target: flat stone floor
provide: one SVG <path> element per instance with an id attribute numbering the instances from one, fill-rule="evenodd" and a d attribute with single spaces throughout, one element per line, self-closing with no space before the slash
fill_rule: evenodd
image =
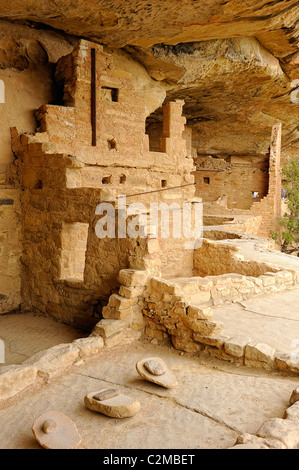
<path id="1" fill-rule="evenodd" d="M 299 352 L 299 288 L 294 288 L 283 292 L 270 294 L 265 296 L 260 296 L 244 301 L 229 305 L 222 305 L 218 307 L 213 307 L 214 311 L 214 319 L 223 322 L 224 326 L 222 334 L 230 336 L 239 335 L 249 336 L 252 341 L 266 343 L 280 352 L 286 353 L 290 353 L 295 351 Z"/>
<path id="2" fill-rule="evenodd" d="M 0 315 L 0 339 L 4 341 L 5 351 L 5 364 L 0 364 L 1 365 L 19 364 L 41 350 L 49 348 L 58 344 L 71 342 L 76 339 L 81 337 L 88 336 L 88 334 L 44 316 L 27 313 L 16 313 L 12 314 Z"/>
<path id="3" fill-rule="evenodd" d="M 141 340 L 129 345 L 107 349 L 77 365 L 72 367 L 68 372 L 35 389 L 24 392 L 21 396 L 15 397 L 0 410 L 0 449 L 36 449 L 40 448 L 31 431 L 32 422 L 46 410 L 55 409 L 64 413 L 75 422 L 82 439 L 81 449 L 225 449 L 234 445 L 238 436 L 243 432 L 255 433 L 266 419 L 276 417 L 283 418 L 285 410 L 289 405 L 288 401 L 293 390 L 299 384 L 299 378 L 242 366 L 234 366 L 219 360 L 187 353 L 183 354 L 167 345 L 156 345 Z M 118 388 L 120 392 L 140 401 L 141 409 L 134 417 L 123 419 L 110 418 L 85 408 L 83 400 L 86 394 L 105 388 Z M 148 356 L 159 356 L 166 362 L 178 379 L 178 385 L 175 389 L 169 390 L 143 380 L 138 374 L 135 366 L 137 361 Z"/>
<path id="4" fill-rule="evenodd" d="M 201 354 L 182 353 L 174 349 L 169 343 L 155 344 L 148 340 L 141 340 L 129 345 L 106 349 L 74 366 L 62 375 L 23 393 L 0 406 L 0 449 L 40 449 L 31 432 L 32 421 L 46 410 L 56 409 L 66 414 L 75 422 L 82 438 L 81 448 L 90 449 L 225 449 L 233 446 L 238 436 L 243 432 L 255 433 L 265 420 L 274 417 L 283 418 L 292 392 L 299 384 L 299 376 L 230 364 Z M 226 305 L 215 308 L 214 317 L 224 322 L 224 334 L 242 334 L 250 337 L 252 341 L 266 343 L 283 352 L 292 351 L 292 342 L 299 337 L 299 287 L 288 291 L 255 298 L 241 304 Z M 0 316 L 0 337 L 8 344 L 7 355 L 8 363 L 19 363 L 36 352 L 56 344 L 69 342 L 83 335 L 79 331 L 47 318 L 26 314 Z M 131 419 L 113 419 L 86 409 L 83 402 L 85 394 L 103 388 L 118 388 L 123 393 L 138 399 L 141 405 L 141 411 Z M 168 390 L 145 381 L 136 373 L 135 363 L 148 355 L 162 357 L 178 378 L 179 384 L 174 390 Z"/>

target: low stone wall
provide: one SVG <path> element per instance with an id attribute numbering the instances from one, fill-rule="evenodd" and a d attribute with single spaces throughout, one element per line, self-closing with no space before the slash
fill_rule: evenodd
<path id="1" fill-rule="evenodd" d="M 198 277 L 175 279 L 171 281 L 159 278 L 151 278 L 143 295 L 143 301 L 142 312 L 145 318 L 145 335 L 161 340 L 170 337 L 175 348 L 188 352 L 205 351 L 212 355 L 235 362 L 241 361 L 251 365 L 252 361 L 258 365 L 267 365 L 280 368 L 290 369 L 291 365 L 282 362 L 275 364 L 275 350 L 268 354 L 271 360 L 265 361 L 262 354 L 255 359 L 256 353 L 251 354 L 250 337 L 243 345 L 244 337 L 241 341 L 242 353 L 239 345 L 237 356 L 225 342 L 231 339 L 221 335 L 223 323 L 213 320 L 213 306 L 246 300 L 256 295 L 282 291 L 294 286 L 297 281 L 297 273 L 289 271 L 278 271 L 274 273 L 266 273 L 256 278 L 235 274 L 227 274 L 218 276 L 202 278 Z M 245 355 L 245 347 L 248 343 L 248 347 Z M 255 344 L 252 348 L 255 352 Z"/>
<path id="2" fill-rule="evenodd" d="M 299 360 L 287 354 L 278 353 L 271 347 L 262 343 L 256 344 L 247 337 L 236 336 L 232 338 L 221 335 L 223 324 L 213 320 L 213 305 L 232 301 L 232 292 L 238 293 L 243 299 L 266 292 L 273 292 L 290 288 L 297 282 L 296 272 L 278 271 L 274 273 L 268 273 L 256 278 L 235 274 L 229 274 L 207 278 L 196 277 L 168 280 L 152 275 L 157 269 L 157 259 L 149 259 L 151 269 L 124 269 L 119 272 L 118 280 L 120 287 L 118 292 L 111 295 L 107 304 L 103 309 L 103 319 L 97 323 L 89 337 L 78 339 L 68 344 L 61 344 L 40 352 L 21 364 L 1 367 L 0 372 L 0 403 L 37 384 L 46 383 L 61 374 L 72 366 L 81 363 L 84 358 L 99 353 L 101 349 L 130 343 L 140 338 L 142 334 L 160 340 L 170 337 L 173 345 L 177 349 L 189 352 L 197 351 L 232 362 L 257 367 L 262 367 L 295 374 L 299 374 Z"/>
<path id="3" fill-rule="evenodd" d="M 48 349 L 39 352 L 19 365 L 14 365 L 4 366 L 0 368 L 0 404 L 24 391 L 28 389 L 42 384 L 46 384 L 66 371 L 71 367 L 75 365 L 80 365 L 84 359 L 99 353 L 104 348 L 110 348 L 117 345 L 123 345 L 128 344 L 140 338 L 141 332 L 134 330 L 128 326 L 128 323 L 120 320 L 101 320 L 95 327 L 91 335 L 85 338 L 76 339 L 72 343 L 60 344 Z"/>
<path id="4" fill-rule="evenodd" d="M 193 276 L 216 276 L 228 273 L 236 273 L 247 276 L 255 277 L 260 276 L 268 272 L 274 272 L 278 270 L 263 262 L 250 261 L 244 260 L 242 256 L 240 256 L 238 246 L 232 246 L 225 243 L 203 239 L 201 247 L 194 250 L 194 261 Z"/>
<path id="5" fill-rule="evenodd" d="M 247 433 L 244 433 L 239 436 L 235 444 L 231 449 L 298 449 L 299 441 L 299 389 L 297 388 L 293 391 L 289 401 L 290 406 L 286 410 L 283 418 L 271 418 L 263 422 L 255 435 Z"/>

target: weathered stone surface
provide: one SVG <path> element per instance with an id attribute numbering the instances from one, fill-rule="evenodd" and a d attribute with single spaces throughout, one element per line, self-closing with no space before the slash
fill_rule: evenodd
<path id="1" fill-rule="evenodd" d="M 275 349 L 268 345 L 263 343 L 256 343 L 250 342 L 245 348 L 245 364 L 255 366 L 263 366 L 272 368 L 274 365 L 275 353 Z"/>
<path id="2" fill-rule="evenodd" d="M 112 335 L 106 338 L 104 338 L 105 346 L 106 347 L 108 348 L 113 347 L 119 345 L 130 344 L 135 341 L 139 339 L 141 335 L 141 332 L 137 330 L 134 330 L 130 328 L 125 328 L 119 332 Z"/>
<path id="3" fill-rule="evenodd" d="M 189 323 L 193 331 L 195 332 L 193 336 L 195 340 L 198 334 L 199 335 L 208 336 L 212 334 L 218 335 L 222 331 L 223 327 L 223 323 L 219 321 L 194 320 L 196 321 L 194 321 Z"/>
<path id="4" fill-rule="evenodd" d="M 93 397 L 95 400 L 100 401 L 106 400 L 117 396 L 121 393 L 116 389 L 107 389 L 96 393 Z"/>
<path id="5" fill-rule="evenodd" d="M 226 341 L 230 339 L 230 337 L 229 336 L 219 335 L 211 336 L 207 336 L 196 334 L 192 335 L 196 341 L 206 345 L 214 346 L 217 348 L 221 348 Z"/>
<path id="6" fill-rule="evenodd" d="M 252 340 L 248 337 L 240 336 L 234 336 L 234 337 L 230 339 L 224 343 L 224 348 L 225 352 L 234 356 L 238 357 L 242 357 L 244 354 L 245 346 Z"/>
<path id="7" fill-rule="evenodd" d="M 97 354 L 104 346 L 104 341 L 102 337 L 98 336 L 90 336 L 86 338 L 80 338 L 76 340 L 72 341 L 74 345 L 78 346 L 79 350 L 79 356 L 82 357 L 89 356 L 95 354 Z"/>
<path id="8" fill-rule="evenodd" d="M 47 434 L 49 434 L 54 431 L 57 427 L 57 423 L 52 419 L 46 419 L 43 424 L 42 427 L 43 431 Z"/>
<path id="9" fill-rule="evenodd" d="M 75 344 L 61 344 L 40 352 L 34 355 L 23 363 L 25 365 L 33 365 L 37 370 L 38 375 L 46 379 L 49 379 L 59 374 L 66 369 L 71 366 L 79 355 L 79 347 Z"/>
<path id="10" fill-rule="evenodd" d="M 247 442 L 249 443 L 239 444 L 238 444 L 228 449 L 239 450 L 248 450 L 253 449 L 251 450 L 258 449 L 269 449 L 267 446 L 262 443 L 252 442 Z"/>
<path id="11" fill-rule="evenodd" d="M 37 367 L 34 365 L 12 365 L 10 366 L 4 366 L 0 368 L 0 400 L 5 400 L 15 395 L 21 391 L 34 384 L 37 376 Z"/>
<path id="12" fill-rule="evenodd" d="M 110 306 L 108 307 L 114 308 L 118 310 L 122 310 L 127 309 L 136 304 L 136 299 L 135 297 L 131 298 L 127 298 L 122 296 L 118 294 L 114 294 L 110 296 L 108 305 Z"/>
<path id="13" fill-rule="evenodd" d="M 119 418 L 126 418 L 134 416 L 140 409 L 140 403 L 132 398 L 121 393 L 109 398 L 104 399 L 100 401 L 93 397 L 100 395 L 107 390 L 101 391 L 88 393 L 84 398 L 85 406 L 93 411 L 99 412 L 106 415 L 110 417 Z"/>
<path id="14" fill-rule="evenodd" d="M 161 363 L 155 360 L 148 360 L 143 363 L 145 369 L 151 374 L 156 376 L 160 376 L 165 374 L 166 372 L 166 370 Z"/>
<path id="15" fill-rule="evenodd" d="M 71 34 L 88 37 L 97 37 L 101 42 L 119 47 L 129 44 L 147 47 L 160 43 L 169 44 L 174 44 L 212 39 L 216 37 L 226 37 L 240 36 L 244 30 L 250 27 L 251 35 L 267 41 L 267 47 L 281 56 L 291 54 L 295 48 L 289 40 L 292 36 L 296 37 L 296 16 L 294 11 L 296 7 L 296 2 L 292 2 L 287 9 L 281 7 L 279 3 L 269 5 L 257 0 L 246 8 L 241 3 L 229 4 L 221 4 L 214 0 L 210 0 L 203 5 L 196 3 L 189 5 L 176 1 L 148 5 L 144 0 L 140 4 L 140 8 L 137 12 L 135 2 L 130 1 L 123 5 L 119 2 L 108 3 L 104 1 L 99 5 L 88 4 L 75 7 L 70 1 L 64 0 L 56 8 L 48 1 L 44 3 L 43 8 L 38 10 L 36 1 L 32 0 L 25 5 L 21 4 L 5 5 L 1 7 L 0 14 L 2 18 L 34 21 L 48 25 L 60 30 L 66 30 Z M 288 25 L 291 31 L 281 31 L 282 25 Z M 268 36 L 267 31 L 273 31 Z M 111 38 L 111 29 L 114 33 Z"/>
<path id="16" fill-rule="evenodd" d="M 196 342 L 198 337 L 194 337 L 194 341 L 192 338 L 187 338 L 183 337 L 180 335 L 173 335 L 172 337 L 171 335 L 171 340 L 174 347 L 176 349 L 187 352 L 197 352 L 201 350 L 202 346 L 198 343 Z M 196 336 L 196 333 L 193 335 Z"/>
<path id="17" fill-rule="evenodd" d="M 94 333 L 99 335 L 105 338 L 107 338 L 115 334 L 120 332 L 126 328 L 128 326 L 126 321 L 113 319 L 101 319 L 95 326 L 93 330 Z"/>
<path id="18" fill-rule="evenodd" d="M 157 357 L 146 358 L 141 360 L 136 363 L 136 369 L 139 375 L 146 380 L 166 388 L 174 388 L 178 385 L 178 381 L 165 362 L 161 358 Z M 161 366 L 166 372 L 162 375 L 158 376 L 149 372 L 145 367 L 143 363 L 153 361 L 158 362 Z"/>
<path id="19" fill-rule="evenodd" d="M 48 410 L 37 418 L 32 425 L 32 431 L 34 436 L 40 445 L 47 449 L 74 449 L 78 448 L 81 442 L 81 438 L 75 425 L 72 420 L 62 413 L 55 410 Z"/>
<path id="20" fill-rule="evenodd" d="M 120 295 L 129 299 L 140 296 L 142 295 L 144 291 L 144 287 L 129 287 L 122 285 L 121 284 L 119 291 L 119 293 Z"/>
<path id="21" fill-rule="evenodd" d="M 247 433 L 243 433 L 238 437 L 236 441 L 236 445 L 248 445 L 252 444 L 257 445 L 263 445 L 267 447 L 267 448 L 276 449 L 286 449 L 286 447 L 280 440 L 273 438 L 266 438 L 258 437 L 258 436 Z"/>
<path id="22" fill-rule="evenodd" d="M 195 319 L 208 320 L 212 320 L 213 316 L 213 309 L 209 307 L 201 308 L 199 307 L 201 306 L 197 306 L 192 303 L 187 309 L 187 313 L 189 318 Z"/>
<path id="23" fill-rule="evenodd" d="M 297 402 L 298 400 L 299 402 L 299 387 L 295 388 L 297 389 L 294 389 L 291 395 L 289 402 L 291 405 Z"/>
<path id="24" fill-rule="evenodd" d="M 165 294 L 165 293 L 173 295 L 179 295 L 183 292 L 181 292 L 181 288 L 179 286 L 164 279 L 157 278 L 155 277 L 156 278 L 151 278 L 150 283 L 151 287 L 156 291 Z"/>
<path id="25" fill-rule="evenodd" d="M 147 271 L 137 270 L 124 269 L 119 271 L 118 277 L 119 283 L 127 287 L 139 287 L 144 286 L 148 279 L 149 275 Z"/>
<path id="26" fill-rule="evenodd" d="M 274 438 L 279 440 L 289 449 L 296 448 L 299 442 L 299 422 L 291 420 L 277 418 L 273 418 L 264 422 L 257 432 L 257 436 L 268 438 L 266 437 Z"/>
<path id="27" fill-rule="evenodd" d="M 284 417 L 286 419 L 294 420 L 299 422 L 299 403 L 297 402 L 295 402 L 295 403 L 286 409 Z"/>

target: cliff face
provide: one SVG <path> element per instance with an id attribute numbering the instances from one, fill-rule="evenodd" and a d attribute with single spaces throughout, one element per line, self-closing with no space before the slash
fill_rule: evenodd
<path id="1" fill-rule="evenodd" d="M 297 0 L 274 1 L 266 2 L 259 0 L 238 1 L 208 0 L 204 2 L 189 0 L 154 0 L 150 2 L 143 0 L 122 2 L 115 0 L 62 0 L 58 2 L 37 0 L 17 1 L 10 4 L 0 0 L 0 18 L 6 21 L 26 25 L 37 34 L 45 29 L 55 29 L 70 37 L 84 37 L 113 48 L 123 48 L 143 65 L 151 77 L 158 81 L 167 92 L 167 99 L 180 98 L 186 102 L 184 112 L 193 131 L 193 145 L 199 153 L 223 154 L 232 153 L 264 153 L 268 150 L 271 127 L 277 120 L 283 123 L 283 157 L 298 155 L 299 143 L 298 104 L 291 101 L 292 81 L 299 78 L 299 4 Z"/>
<path id="2" fill-rule="evenodd" d="M 279 0 L 268 2 L 260 0 L 250 0 L 243 2 L 236 0 L 227 1 L 221 0 L 208 0 L 204 1 L 192 0 L 154 0 L 150 2 L 146 0 L 128 0 L 124 2 L 116 0 L 63 0 L 59 1 L 42 0 L 28 0 L 24 2 L 19 0 L 9 3 L 2 0 L 0 6 L 0 14 L 3 19 L 16 20 L 45 25 L 79 36 L 87 36 L 92 39 L 118 47 L 123 47 L 129 44 L 148 48 L 157 43 L 174 44 L 215 39 L 244 36 L 244 31 L 249 36 L 256 36 L 261 42 L 265 41 L 271 52 L 283 58 L 296 51 L 296 47 L 292 40 L 298 36 L 298 2 L 294 0 Z"/>

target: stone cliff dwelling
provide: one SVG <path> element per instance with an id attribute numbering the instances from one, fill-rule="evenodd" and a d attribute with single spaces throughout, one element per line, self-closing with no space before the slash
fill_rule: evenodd
<path id="1" fill-rule="evenodd" d="M 0 363 L 0 403 L 4 404 L 41 381 L 47 383 L 81 360 L 116 346 L 126 347 L 137 341 L 148 341 L 155 357 L 155 346 L 167 344 L 177 351 L 213 358 L 230 364 L 257 367 L 278 373 L 297 374 L 299 369 L 277 342 L 255 341 L 244 335 L 244 322 L 240 314 L 234 328 L 229 323 L 230 314 L 248 302 L 296 291 L 299 283 L 299 258 L 281 253 L 271 236 L 282 214 L 282 166 L 294 157 L 299 156 L 298 105 L 290 100 L 290 82 L 299 75 L 298 54 L 298 10 L 294 2 L 281 2 L 255 6 L 248 14 L 265 10 L 259 21 L 259 12 L 248 21 L 238 7 L 230 20 L 224 3 L 208 1 L 202 13 L 197 5 L 181 6 L 185 25 L 173 20 L 174 6 L 161 9 L 161 15 L 170 14 L 165 33 L 161 24 L 151 29 L 150 22 L 141 27 L 139 14 L 126 7 L 98 11 L 98 31 L 86 9 L 86 18 L 77 19 L 70 5 L 70 21 L 60 11 L 57 16 L 35 11 L 33 0 L 27 13 L 20 8 L 0 6 L 0 138 L 2 144 L 0 158 L 0 328 L 1 348 L 10 340 L 6 353 L 9 363 Z M 35 348 L 29 320 L 33 318 L 38 322 L 46 319 L 75 333 L 71 340 L 60 340 L 60 333 L 50 341 L 46 330 Z M 7 340 L 4 321 L 14 319 L 15 339 Z M 10 356 L 16 343 L 22 345 L 22 330 L 17 338 L 18 325 L 25 324 L 23 345 Z M 182 215 L 188 208 L 193 232 L 186 229 L 187 221 Z M 194 237 L 194 228 L 199 217 L 202 231 Z M 132 210 L 133 204 L 140 209 L 138 223 Z M 151 218 L 153 206 L 158 210 L 154 226 Z M 113 229 L 113 236 L 100 236 L 109 227 Z M 209 29 L 208 17 L 214 18 L 214 31 Z M 129 17 L 137 22 L 132 32 Z M 168 224 L 168 233 L 163 232 L 165 219 Z"/>

